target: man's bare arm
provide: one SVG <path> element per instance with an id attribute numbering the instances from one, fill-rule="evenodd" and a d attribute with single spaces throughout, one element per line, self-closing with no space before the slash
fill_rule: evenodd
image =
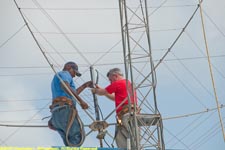
<path id="1" fill-rule="evenodd" d="M 65 87 L 64 86 L 61 82 L 61 87 L 67 94 L 71 95 L 70 90 L 72 93 L 79 102 L 82 108 L 83 109 L 87 109 L 89 107 L 87 103 L 83 100 L 82 99 L 77 93 L 76 91 L 75 91 L 70 87 L 68 82 L 63 82 L 66 84 L 67 88 Z"/>
<path id="2" fill-rule="evenodd" d="M 99 95 L 102 95 L 103 97 L 103 95 L 110 99 L 111 100 L 115 101 L 113 100 L 115 100 L 115 96 L 113 92 L 113 94 L 108 93 L 105 89 L 100 87 L 97 85 L 95 86 L 97 87 L 92 89 L 92 93 Z"/>

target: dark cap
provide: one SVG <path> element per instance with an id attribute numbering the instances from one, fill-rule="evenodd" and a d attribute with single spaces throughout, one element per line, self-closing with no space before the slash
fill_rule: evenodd
<path id="1" fill-rule="evenodd" d="M 70 65 L 72 69 L 73 68 L 75 71 L 77 76 L 80 77 L 82 75 L 78 70 L 78 66 L 75 62 L 69 61 L 71 62 L 67 62 L 64 66 L 65 68 L 66 65 Z"/>

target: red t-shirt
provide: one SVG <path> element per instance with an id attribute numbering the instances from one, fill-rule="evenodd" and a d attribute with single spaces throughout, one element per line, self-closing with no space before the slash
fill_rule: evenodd
<path id="1" fill-rule="evenodd" d="M 127 99 L 127 91 L 129 91 L 130 95 L 131 98 L 130 98 L 132 105 L 134 102 L 134 100 L 137 104 L 137 100 L 136 93 L 134 90 L 134 95 L 132 95 L 132 87 L 130 82 L 128 80 L 128 88 L 126 88 L 126 79 L 122 79 L 124 80 L 118 80 L 113 82 L 108 86 L 104 89 L 109 93 L 111 93 L 109 94 L 115 93 L 115 104 L 116 108 L 126 97 Z M 123 106 L 128 104 L 128 98 L 116 111 L 117 113 L 121 111 Z"/>

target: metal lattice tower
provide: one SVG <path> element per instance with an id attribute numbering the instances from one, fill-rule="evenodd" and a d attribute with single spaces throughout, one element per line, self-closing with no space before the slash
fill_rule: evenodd
<path id="1" fill-rule="evenodd" d="M 163 132 L 162 119 L 159 111 L 157 107 L 156 90 L 156 74 L 153 61 L 152 56 L 149 27 L 148 10 L 147 0 L 119 0 L 119 5 L 121 24 L 122 41 L 123 45 L 123 50 L 125 69 L 126 79 L 129 79 L 134 85 L 138 98 L 138 105 L 141 110 L 141 114 L 134 114 L 133 118 L 135 123 L 135 129 L 136 127 L 135 133 L 131 133 L 134 131 L 130 131 L 130 134 L 133 135 L 130 142 L 135 143 L 135 147 L 131 147 L 132 150 L 151 149 L 163 150 L 165 149 L 163 137 Z"/>

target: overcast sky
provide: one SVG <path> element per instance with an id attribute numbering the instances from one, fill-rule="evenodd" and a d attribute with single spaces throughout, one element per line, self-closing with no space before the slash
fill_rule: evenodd
<path id="1" fill-rule="evenodd" d="M 199 9 L 185 30 L 168 55 L 156 70 L 157 82 L 156 92 L 158 107 L 163 117 L 164 131 L 164 140 L 167 149 L 210 150 L 225 150 L 225 145 L 218 113 L 216 109 L 216 102 L 211 79 L 204 42 Z M 48 59 L 57 71 L 61 70 L 64 63 L 72 60 L 78 63 L 82 78 L 74 78 L 77 86 L 90 79 L 89 67 L 93 65 L 99 72 L 99 85 L 104 87 L 109 83 L 105 76 L 108 70 L 113 67 L 119 67 L 124 71 L 118 1 L 110 0 L 16 0 L 34 35 Z M 48 108 L 51 102 L 50 84 L 54 73 L 35 41 L 24 22 L 13 0 L 0 0 L 0 7 L 0 92 L 0 125 L 47 125 L 48 119 L 41 119 L 51 115 Z M 151 40 L 154 63 L 157 64 L 167 49 L 171 46 L 190 18 L 197 6 L 199 0 L 148 0 L 149 16 L 151 35 Z M 205 0 L 202 5 L 207 42 L 212 65 L 213 77 L 217 96 L 220 106 L 225 104 L 225 15 L 225 0 Z M 28 127 L 24 128 L 0 126 L 0 146 L 38 147 L 62 146 L 63 142 L 57 133 L 45 127 L 41 128 Z M 99 105 L 105 118 L 113 109 L 115 104 L 103 97 L 99 97 Z M 98 133 L 94 132 L 86 137 L 83 147 L 98 147 L 100 142 L 95 138 Z M 80 95 L 89 103 L 91 108 L 88 112 L 95 118 L 92 97 L 89 88 Z M 93 121 L 78 107 L 79 113 L 86 126 Z M 108 119 L 109 123 L 115 123 L 115 114 Z M 223 107 L 220 112 L 224 124 L 225 112 Z M 114 126 L 107 128 L 110 134 L 114 135 Z M 110 146 L 112 141 L 108 136 L 106 140 Z M 138 7 L 136 1 L 132 4 L 132 8 Z M 206 111 L 210 111 L 193 115 L 195 113 Z M 91 129 L 86 128 L 86 133 Z M 182 115 L 190 115 L 185 117 Z"/>

